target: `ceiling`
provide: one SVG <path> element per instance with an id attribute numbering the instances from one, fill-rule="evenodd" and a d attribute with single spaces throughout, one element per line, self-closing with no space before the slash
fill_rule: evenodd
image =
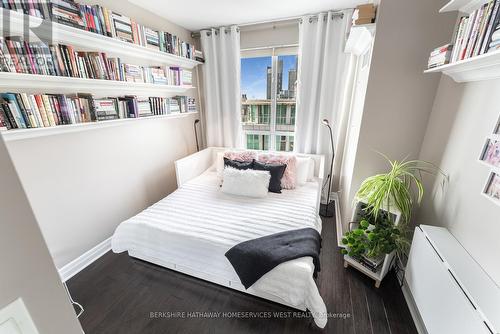
<path id="1" fill-rule="evenodd" d="M 359 4 L 372 2 L 368 0 L 243 0 L 149 0 L 128 0 L 136 5 L 163 17 L 170 21 L 187 29 L 193 31 L 197 31 L 204 28 L 264 21 L 310 14 L 333 9 L 337 9 L 352 8 Z"/>

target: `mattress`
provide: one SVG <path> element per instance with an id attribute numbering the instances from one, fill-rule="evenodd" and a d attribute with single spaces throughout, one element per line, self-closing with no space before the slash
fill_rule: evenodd
<path id="1" fill-rule="evenodd" d="M 269 193 L 267 198 L 253 198 L 230 195 L 221 192 L 217 172 L 207 171 L 191 180 L 171 194 L 137 215 L 120 224 L 112 237 L 112 250 L 116 253 L 127 251 L 131 255 L 217 283 L 282 303 L 302 310 L 309 309 L 317 325 L 322 328 L 327 324 L 326 308 L 313 279 L 314 265 L 311 257 L 305 257 L 282 263 L 266 274 L 246 291 L 230 263 L 224 255 L 227 250 L 241 242 L 275 233 L 307 227 L 311 227 L 321 232 L 321 221 L 317 213 L 318 189 L 321 185 L 315 180 L 293 190 L 283 190 L 281 194 Z"/>

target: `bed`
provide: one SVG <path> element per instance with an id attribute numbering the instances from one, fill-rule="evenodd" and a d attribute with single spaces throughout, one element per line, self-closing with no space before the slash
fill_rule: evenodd
<path id="1" fill-rule="evenodd" d="M 301 310 L 309 310 L 318 326 L 323 329 L 327 321 L 326 307 L 320 295 L 313 278 L 314 267 L 312 257 L 304 257 L 282 263 L 266 274 L 248 289 L 244 288 L 230 263 L 224 255 L 231 247 L 241 242 L 275 233 L 309 227 L 321 232 L 321 221 L 318 215 L 322 180 L 319 176 L 323 175 L 324 157 L 316 155 L 307 155 L 315 161 L 315 179 L 293 190 L 283 190 L 282 194 L 269 193 L 268 198 L 250 198 L 225 194 L 220 191 L 220 179 L 214 165 L 217 154 L 225 148 L 209 148 L 175 162 L 178 189 L 168 196 L 137 215 L 125 221 L 118 226 L 112 238 L 112 250 L 116 253 L 127 251 L 130 256 L 205 280 Z"/>

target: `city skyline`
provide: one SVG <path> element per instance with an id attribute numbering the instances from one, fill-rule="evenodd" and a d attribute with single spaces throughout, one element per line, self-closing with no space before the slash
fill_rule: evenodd
<path id="1" fill-rule="evenodd" d="M 269 56 L 265 57 L 241 58 L 241 94 L 246 95 L 247 99 L 267 99 L 268 67 L 271 67 L 272 63 L 272 57 Z M 282 68 L 281 81 L 282 85 L 281 90 L 291 90 L 289 89 L 295 85 L 289 79 L 296 80 L 297 55 L 288 55 L 284 56 L 279 56 L 278 61 L 283 63 Z"/>

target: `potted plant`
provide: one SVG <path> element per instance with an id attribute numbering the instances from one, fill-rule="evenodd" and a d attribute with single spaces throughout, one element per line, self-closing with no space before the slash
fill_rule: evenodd
<path id="1" fill-rule="evenodd" d="M 410 245 L 408 235 L 407 226 L 410 220 L 414 203 L 420 203 L 424 195 L 424 187 L 422 181 L 422 174 L 428 174 L 435 175 L 440 174 L 445 175 L 442 171 L 431 163 L 419 160 L 399 161 L 392 161 L 384 156 L 392 167 L 387 173 L 379 174 L 365 179 L 356 195 L 356 200 L 363 203 L 361 219 L 353 224 L 353 228 L 344 235 L 342 242 L 345 246 L 342 253 L 356 259 L 369 258 L 379 258 L 386 254 L 390 254 L 395 250 L 401 264 L 403 256 L 407 254 Z M 400 211 L 401 218 L 397 224 L 392 213 L 394 208 Z"/>

